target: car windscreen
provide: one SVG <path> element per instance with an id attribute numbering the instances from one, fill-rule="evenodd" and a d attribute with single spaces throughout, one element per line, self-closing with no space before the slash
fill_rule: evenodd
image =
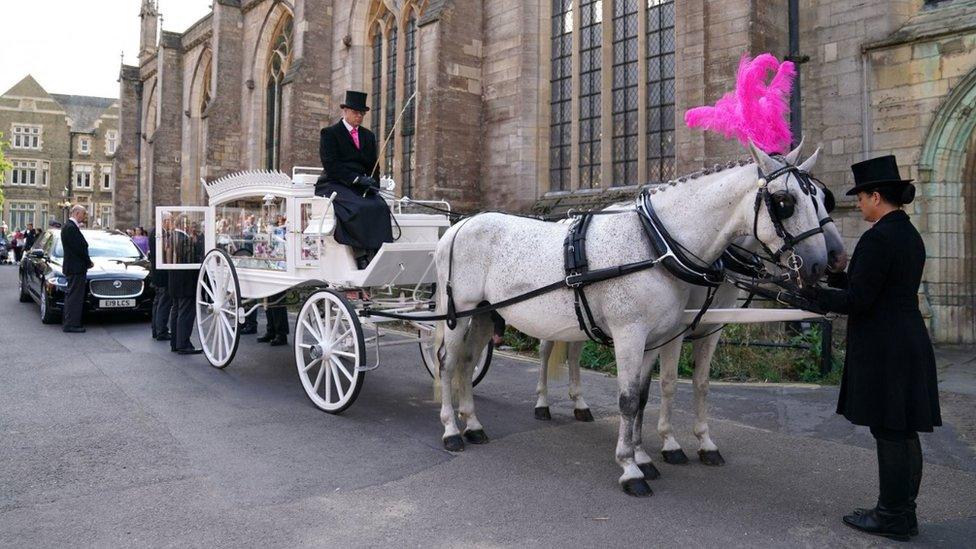
<path id="1" fill-rule="evenodd" d="M 138 259 L 143 257 L 141 252 L 128 236 L 120 234 L 85 232 L 84 234 L 89 246 L 89 255 L 93 258 Z M 60 237 L 53 251 L 53 257 L 63 257 L 63 247 Z"/>

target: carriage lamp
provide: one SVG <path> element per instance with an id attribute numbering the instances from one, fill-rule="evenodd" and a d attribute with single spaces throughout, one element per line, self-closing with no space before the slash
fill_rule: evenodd
<path id="1" fill-rule="evenodd" d="M 388 191 L 392 191 L 396 189 L 396 184 L 393 178 L 389 176 L 386 176 L 380 179 L 380 184 L 383 189 Z"/>

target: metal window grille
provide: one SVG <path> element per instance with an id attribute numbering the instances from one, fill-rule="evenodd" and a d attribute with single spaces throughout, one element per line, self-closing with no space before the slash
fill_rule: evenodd
<path id="1" fill-rule="evenodd" d="M 378 24 L 374 30 L 372 46 L 372 108 L 373 120 L 376 120 L 375 127 L 377 134 L 381 134 L 382 130 L 380 123 L 382 120 L 382 39 L 382 30 Z"/>
<path id="2" fill-rule="evenodd" d="M 413 159 L 415 142 L 416 111 L 415 107 L 416 98 L 406 106 L 402 121 L 403 148 L 401 185 L 403 196 L 410 196 L 412 192 Z M 404 101 L 408 100 L 416 91 L 416 35 L 417 31 L 416 18 L 412 15 L 406 26 L 405 41 L 404 82 Z"/>
<path id="3" fill-rule="evenodd" d="M 387 80 L 384 135 L 388 135 L 384 157 L 385 174 L 392 175 L 394 167 L 394 136 L 390 133 L 396 118 L 396 89 L 397 67 L 397 30 L 395 26 L 390 31 L 387 46 Z"/>
<path id="4" fill-rule="evenodd" d="M 637 185 L 638 135 L 638 0 L 617 0 L 614 4 L 613 31 L 613 83 L 612 87 L 613 119 L 613 186 Z"/>
<path id="5" fill-rule="evenodd" d="M 580 5 L 581 28 L 580 34 L 579 143 L 579 189 L 598 188 L 601 182 L 601 66 L 602 21 L 603 0 L 583 0 Z"/>
<path id="6" fill-rule="evenodd" d="M 550 83 L 551 88 L 550 111 L 550 190 L 555 191 L 570 190 L 571 132 L 572 68 L 572 54 L 573 4 L 572 0 L 552 0 L 551 64 Z"/>
<path id="7" fill-rule="evenodd" d="M 674 4 L 673 0 L 650 0 L 646 11 L 647 34 L 647 153 L 647 183 L 659 183 L 673 178 L 675 174 L 674 129 L 675 119 L 675 59 Z"/>

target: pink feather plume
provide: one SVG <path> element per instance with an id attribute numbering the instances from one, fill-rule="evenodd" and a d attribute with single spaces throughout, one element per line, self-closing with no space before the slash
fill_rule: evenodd
<path id="1" fill-rule="evenodd" d="M 695 107 L 687 111 L 684 118 L 687 126 L 720 133 L 727 138 L 733 137 L 745 145 L 751 140 L 757 147 L 768 153 L 784 153 L 788 151 L 792 141 L 792 135 L 788 125 L 789 99 L 793 80 L 796 74 L 794 64 L 789 61 L 779 62 L 772 54 L 764 53 L 753 59 L 743 55 L 739 65 L 735 92 L 726 93 L 714 106 Z M 775 73 L 767 85 L 766 82 L 771 73 Z"/>

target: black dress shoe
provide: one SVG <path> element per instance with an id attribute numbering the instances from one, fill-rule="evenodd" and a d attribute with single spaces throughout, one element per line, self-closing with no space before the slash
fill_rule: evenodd
<path id="1" fill-rule="evenodd" d="M 176 351 L 179 355 L 192 355 L 204 353 L 202 349 L 191 348 L 189 349 L 180 349 Z"/>
<path id="2" fill-rule="evenodd" d="M 267 333 L 262 336 L 258 338 L 257 339 L 256 341 L 260 343 L 266 343 L 271 342 L 275 339 L 276 335 L 269 333 Z"/>
<path id="3" fill-rule="evenodd" d="M 86 328 L 79 326 L 66 326 L 61 330 L 66 333 L 86 333 Z"/>
<path id="4" fill-rule="evenodd" d="M 283 346 L 288 344 L 287 336 L 275 336 L 270 342 L 270 346 Z"/>
<path id="5" fill-rule="evenodd" d="M 171 340 L 171 335 L 167 333 L 168 334 L 163 334 L 155 337 L 156 341 L 167 341 Z"/>
<path id="6" fill-rule="evenodd" d="M 866 533 L 885 537 L 899 541 L 908 541 L 910 537 L 909 515 L 903 510 L 887 510 L 879 506 L 873 509 L 865 510 L 861 513 L 855 512 L 842 518 L 846 525 Z"/>

